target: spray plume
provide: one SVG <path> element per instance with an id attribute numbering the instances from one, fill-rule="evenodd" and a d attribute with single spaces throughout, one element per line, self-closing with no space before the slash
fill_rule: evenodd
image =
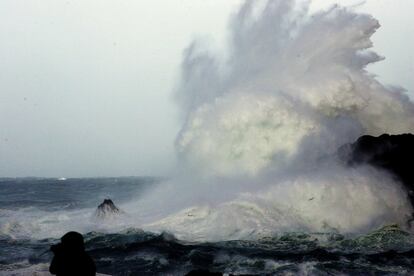
<path id="1" fill-rule="evenodd" d="M 385 87 L 366 70 L 367 65 L 383 59 L 370 49 L 372 45 L 370 38 L 380 24 L 370 16 L 337 6 L 314 14 L 309 14 L 309 2 L 276 0 L 271 1 L 247 1 L 232 19 L 229 53 L 226 59 L 217 57 L 194 43 L 186 50 L 182 66 L 182 80 L 177 95 L 185 120 L 175 143 L 184 174 L 191 174 L 191 177 L 181 177 L 177 180 L 186 192 L 180 193 L 188 207 L 154 223 L 152 227 L 169 230 L 185 238 L 217 240 L 221 239 L 255 237 L 281 231 L 336 231 L 353 233 L 365 231 L 386 223 L 404 223 L 412 212 L 405 191 L 389 176 L 370 167 L 347 168 L 335 158 L 338 147 L 364 134 L 399 133 L 414 131 L 414 105 L 401 90 Z"/>

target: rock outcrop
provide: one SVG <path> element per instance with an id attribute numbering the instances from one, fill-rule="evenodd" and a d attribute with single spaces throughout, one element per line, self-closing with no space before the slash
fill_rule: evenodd
<path id="1" fill-rule="evenodd" d="M 95 217 L 99 219 L 103 219 L 112 218 L 124 213 L 124 212 L 117 207 L 113 202 L 111 199 L 104 199 L 104 200 L 97 208 L 95 212 Z"/>
<path id="2" fill-rule="evenodd" d="M 360 137 L 356 142 L 342 146 L 339 150 L 339 155 L 342 160 L 346 161 L 348 165 L 369 164 L 377 168 L 384 169 L 394 176 L 401 182 L 403 183 L 408 192 L 408 195 L 412 205 L 414 206 L 414 135 L 410 134 L 392 135 L 384 134 L 377 137 L 366 135 Z"/>

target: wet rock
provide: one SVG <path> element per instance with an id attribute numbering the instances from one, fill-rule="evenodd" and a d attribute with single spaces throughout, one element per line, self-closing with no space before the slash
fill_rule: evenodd
<path id="1" fill-rule="evenodd" d="M 95 217 L 99 219 L 105 219 L 115 217 L 124 213 L 124 212 L 117 207 L 111 199 L 104 199 L 104 200 L 97 208 L 95 212 Z"/>
<path id="2" fill-rule="evenodd" d="M 388 172 L 401 182 L 402 182 L 407 190 L 411 203 L 414 207 L 414 171 L 413 167 L 414 155 L 414 135 L 410 134 L 392 135 L 384 134 L 377 137 L 366 135 L 360 137 L 356 142 L 342 146 L 339 150 L 338 153 L 341 159 L 351 166 L 362 164 L 368 164 L 380 169 L 386 170 Z"/>

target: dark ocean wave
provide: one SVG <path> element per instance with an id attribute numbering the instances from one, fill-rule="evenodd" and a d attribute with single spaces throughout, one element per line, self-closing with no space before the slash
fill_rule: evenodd
<path id="1" fill-rule="evenodd" d="M 201 269 L 232 274 L 275 275 L 303 274 L 308 275 L 336 275 L 341 273 L 347 275 L 407 275 L 414 272 L 414 236 L 395 225 L 390 225 L 365 235 L 353 238 L 348 238 L 336 233 L 287 233 L 272 237 L 268 237 L 257 240 L 238 240 L 209 243 L 195 243 L 178 240 L 172 235 L 168 233 L 155 234 L 135 229 L 131 229 L 118 233 L 107 234 L 95 232 L 85 234 L 86 246 L 91 256 L 95 259 L 99 272 L 114 275 L 183 275 L 192 270 Z M 48 250 L 51 244 L 58 242 L 56 239 L 34 240 L 16 240 L 3 236 L 0 241 L 0 271 L 14 270 L 49 262 L 53 255 Z"/>
<path id="2" fill-rule="evenodd" d="M 191 270 L 200 269 L 238 275 L 364 275 L 408 275 L 414 273 L 414 235 L 401 229 L 395 225 L 390 225 L 361 236 L 349 236 L 336 233 L 310 233 L 290 232 L 248 240 L 229 240 L 217 242 L 191 242 L 178 239 L 170 233 L 154 233 L 132 228 L 119 232 L 104 233 L 96 232 L 84 233 L 87 250 L 95 260 L 99 272 L 114 275 L 184 275 Z M 50 246 L 58 242 L 57 235 L 49 234 L 55 238 L 42 239 L 34 232 L 39 230 L 35 219 L 33 225 L 22 222 L 33 214 L 40 217 L 54 210 L 61 210 L 65 204 L 69 204 L 80 213 L 85 206 L 93 210 L 101 200 L 100 195 L 109 194 L 118 203 L 142 196 L 146 190 L 157 183 L 153 179 L 133 178 L 112 179 L 71 179 L 60 181 L 55 179 L 5 180 L 0 181 L 1 194 L 0 199 L 0 234 L 0 275 L 16 275 L 20 271 L 47 271 L 48 265 L 52 258 L 52 254 L 49 250 Z M 46 218 L 41 224 L 44 228 L 41 237 L 48 237 L 46 228 L 54 230 L 54 226 L 47 228 L 49 222 Z M 64 209 L 62 214 L 70 214 Z"/>

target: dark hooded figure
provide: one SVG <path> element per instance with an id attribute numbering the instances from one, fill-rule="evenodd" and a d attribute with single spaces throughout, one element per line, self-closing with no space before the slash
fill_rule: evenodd
<path id="1" fill-rule="evenodd" d="M 52 261 L 49 269 L 50 273 L 54 274 L 58 276 L 75 276 L 73 275 L 82 276 L 89 276 L 96 275 L 96 269 L 95 264 L 92 258 L 85 252 L 83 236 L 79 233 L 75 232 L 67 232 L 61 239 L 61 243 L 51 246 L 51 250 L 55 255 Z"/>

